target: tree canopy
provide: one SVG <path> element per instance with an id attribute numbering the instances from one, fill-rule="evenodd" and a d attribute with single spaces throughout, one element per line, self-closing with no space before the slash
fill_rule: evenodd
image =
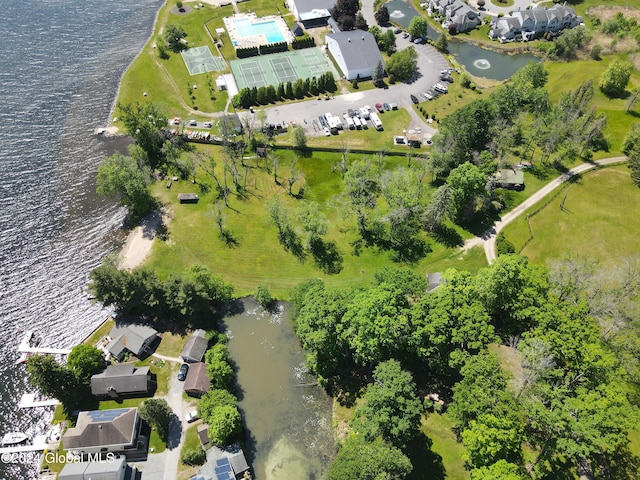
<path id="1" fill-rule="evenodd" d="M 386 63 L 386 70 L 388 74 L 393 76 L 398 81 L 406 81 L 413 77 L 417 69 L 417 53 L 414 47 L 410 45 L 410 47 L 403 49 L 392 54 Z"/>

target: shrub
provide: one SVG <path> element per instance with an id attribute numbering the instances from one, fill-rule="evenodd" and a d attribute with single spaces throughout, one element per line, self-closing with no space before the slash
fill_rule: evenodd
<path id="1" fill-rule="evenodd" d="M 204 464 L 206 460 L 206 453 L 201 446 L 194 449 L 184 450 L 181 455 L 181 459 L 182 463 L 191 466 L 200 466 Z"/>
<path id="2" fill-rule="evenodd" d="M 271 295 L 269 291 L 267 286 L 263 285 L 259 285 L 256 290 L 255 296 L 255 300 L 256 300 L 258 304 L 267 309 L 271 306 L 274 301 L 274 299 Z"/>
<path id="3" fill-rule="evenodd" d="M 500 232 L 496 238 L 496 249 L 498 256 L 505 254 L 510 254 L 515 253 L 515 247 L 512 242 L 506 239 L 504 232 Z"/>

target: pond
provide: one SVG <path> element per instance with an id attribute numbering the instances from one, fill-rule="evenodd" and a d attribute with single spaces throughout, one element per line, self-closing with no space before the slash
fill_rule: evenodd
<path id="1" fill-rule="evenodd" d="M 322 479 L 326 477 L 326 469 L 335 454 L 331 423 L 331 400 L 322 388 L 317 386 L 314 377 L 306 371 L 304 353 L 290 323 L 289 305 L 279 303 L 274 312 L 269 312 L 257 305 L 252 298 L 242 299 L 243 312 L 226 318 L 224 322 L 230 339 L 228 344 L 231 357 L 237 369 L 237 379 L 240 389 L 239 404 L 246 426 L 246 453 L 253 466 L 256 480 Z"/>
<path id="2" fill-rule="evenodd" d="M 530 62 L 540 62 L 538 58 L 531 54 L 523 54 L 511 55 L 485 49 L 465 42 L 457 41 L 449 35 L 449 51 L 466 70 L 472 75 L 500 81 L 510 78 L 516 71 Z M 412 18 L 419 14 L 408 0 L 393 0 L 386 3 L 390 16 L 391 21 L 400 25 L 406 29 Z M 435 39 L 440 36 L 430 25 L 428 31 L 428 38 Z"/>
<path id="3" fill-rule="evenodd" d="M 540 62 L 539 58 L 532 54 L 524 54 L 510 55 L 485 49 L 468 43 L 456 41 L 448 41 L 449 50 L 471 75 L 488 78 L 494 80 L 505 80 L 509 78 L 518 70 L 526 65 L 530 62 Z"/>

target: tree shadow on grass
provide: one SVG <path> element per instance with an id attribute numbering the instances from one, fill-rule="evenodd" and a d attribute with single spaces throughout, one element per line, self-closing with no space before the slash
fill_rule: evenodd
<path id="1" fill-rule="evenodd" d="M 316 238 L 311 241 L 309 246 L 311 254 L 317 266 L 326 274 L 339 274 L 343 267 L 343 258 L 338 250 L 337 245 L 334 241 L 329 241 L 327 242 L 320 238 Z"/>
<path id="2" fill-rule="evenodd" d="M 432 440 L 420 431 L 417 436 L 409 443 L 404 451 L 411 461 L 413 468 L 411 474 L 407 476 L 407 480 L 444 480 L 446 477 L 446 471 L 444 466 L 442 457 L 437 453 L 432 450 L 433 444 Z"/>
<path id="3" fill-rule="evenodd" d="M 462 246 L 464 242 L 461 236 L 454 228 L 448 227 L 444 225 L 440 225 L 430 234 L 437 242 L 442 244 L 447 247 L 452 248 Z"/>

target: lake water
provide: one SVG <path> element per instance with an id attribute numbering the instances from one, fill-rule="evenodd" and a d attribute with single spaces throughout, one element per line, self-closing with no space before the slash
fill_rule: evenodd
<path id="1" fill-rule="evenodd" d="M 67 347 L 80 342 L 108 313 L 87 300 L 86 288 L 89 272 L 99 264 L 105 255 L 118 249 L 125 237 L 122 227 L 124 212 L 113 203 L 95 195 L 95 173 L 101 158 L 115 146 L 93 136 L 93 128 L 106 125 L 121 75 L 149 37 L 160 0 L 81 0 L 3 0 L 0 11 L 0 164 L 3 172 L 0 184 L 0 375 L 0 436 L 9 431 L 23 431 L 31 436 L 44 432 L 52 413 L 51 407 L 20 411 L 17 407 L 22 392 L 29 391 L 24 366 L 15 366 L 16 348 L 25 330 L 33 330 L 47 346 Z M 0 478 L 4 480 L 25 480 L 36 477 L 34 462 L 7 464 L 0 462 Z"/>
<path id="2" fill-rule="evenodd" d="M 230 354 L 237 367 L 237 379 L 241 390 L 239 404 L 246 425 L 248 457 L 253 465 L 257 480 L 312 480 L 324 478 L 327 466 L 335 453 L 331 427 L 331 400 L 323 390 L 315 384 L 315 378 L 306 371 L 304 353 L 290 323 L 288 307 L 280 303 L 276 312 L 272 313 L 266 311 L 251 299 L 245 299 L 242 303 L 244 311 L 224 320 L 230 337 L 229 346 Z"/>

